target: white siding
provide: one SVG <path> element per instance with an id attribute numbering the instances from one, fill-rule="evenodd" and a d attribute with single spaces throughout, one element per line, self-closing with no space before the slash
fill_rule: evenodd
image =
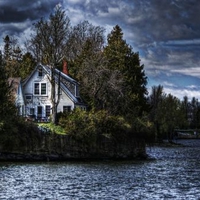
<path id="1" fill-rule="evenodd" d="M 51 106 L 52 108 L 51 99 L 51 84 L 49 80 L 46 75 L 42 77 L 38 77 L 38 71 L 36 70 L 28 80 L 24 86 L 23 91 L 25 102 L 25 112 L 26 116 L 31 115 L 31 110 L 34 111 L 35 117 L 41 118 L 45 118 L 46 116 L 46 106 Z M 62 91 L 61 90 L 60 100 L 59 104 L 57 108 L 57 112 L 63 112 L 63 106 L 70 106 L 73 111 L 74 107 L 74 104 L 72 100 Z M 43 83 L 47 83 L 47 94 L 45 95 L 35 95 L 34 92 L 34 83 L 39 83 L 39 84 Z M 27 101 L 26 98 L 27 94 L 28 96 L 32 96 L 32 99 Z M 58 87 L 56 84 L 56 91 Z M 39 113 L 40 111 L 41 113 L 41 114 Z"/>

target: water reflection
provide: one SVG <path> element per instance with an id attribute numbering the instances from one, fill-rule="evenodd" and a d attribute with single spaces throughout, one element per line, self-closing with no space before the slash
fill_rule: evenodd
<path id="1" fill-rule="evenodd" d="M 135 162 L 101 162 L 73 163 L 31 163 L 27 164 L 21 163 L 2 163 L 0 166 L 0 199 L 110 199 L 171 199 L 196 199 L 200 198 L 200 142 L 194 141 L 191 146 L 191 140 L 186 148 L 180 147 L 171 148 L 167 147 L 155 147 L 147 150 L 148 152 L 155 160 Z"/>

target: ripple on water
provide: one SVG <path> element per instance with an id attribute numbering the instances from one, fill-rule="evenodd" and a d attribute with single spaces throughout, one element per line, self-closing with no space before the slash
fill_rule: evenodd
<path id="1" fill-rule="evenodd" d="M 23 163 L 9 164 L 0 164 L 0 199 L 53 199 L 125 199 L 196 199 L 200 198 L 200 148 L 187 146 L 187 148 L 180 147 L 176 148 L 167 148 L 157 147 L 148 149 L 149 155 L 157 160 L 132 162 L 99 162 L 77 163 L 33 163 L 27 164 Z"/>

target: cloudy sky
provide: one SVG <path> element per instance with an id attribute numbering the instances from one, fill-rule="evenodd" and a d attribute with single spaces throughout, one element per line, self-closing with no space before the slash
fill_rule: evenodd
<path id="1" fill-rule="evenodd" d="M 93 24 L 103 26 L 106 30 L 106 36 L 111 30 L 117 23 L 122 29 L 124 34 L 124 38 L 133 48 L 134 52 L 139 52 L 142 64 L 144 64 L 145 71 L 148 78 L 148 87 L 150 91 L 152 86 L 163 85 L 165 93 L 169 93 L 181 99 L 186 95 L 190 98 L 195 97 L 200 99 L 200 10 L 200 0 L 0 0 L 0 48 L 2 49 L 3 38 L 7 35 L 19 37 L 19 42 L 29 37 L 33 22 L 38 20 L 42 17 L 48 17 L 57 4 L 61 4 L 67 15 L 70 19 L 73 26 L 82 21 L 87 20 Z"/>

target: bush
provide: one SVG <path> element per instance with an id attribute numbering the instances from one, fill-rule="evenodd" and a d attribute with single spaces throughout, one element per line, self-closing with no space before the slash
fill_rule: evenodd
<path id="1" fill-rule="evenodd" d="M 18 116 L 18 118 L 9 122 L 4 123 L 4 124 L 0 132 L 0 146 L 2 151 L 30 151 L 36 148 L 40 142 L 40 133 L 38 129 L 37 125 L 31 122 L 25 122 L 23 118 L 19 118 Z"/>
<path id="2" fill-rule="evenodd" d="M 126 137 L 126 133 L 130 131 L 131 127 L 124 119 L 124 118 L 117 116 L 111 116 L 105 111 L 104 110 L 96 112 L 91 111 L 89 112 L 77 109 L 72 112 L 67 114 L 62 114 L 64 115 L 60 117 L 59 124 L 61 126 L 64 128 L 67 134 L 77 141 L 84 143 L 88 146 L 95 146 L 97 139 L 101 136 L 114 140 L 119 141 L 125 137 Z"/>

